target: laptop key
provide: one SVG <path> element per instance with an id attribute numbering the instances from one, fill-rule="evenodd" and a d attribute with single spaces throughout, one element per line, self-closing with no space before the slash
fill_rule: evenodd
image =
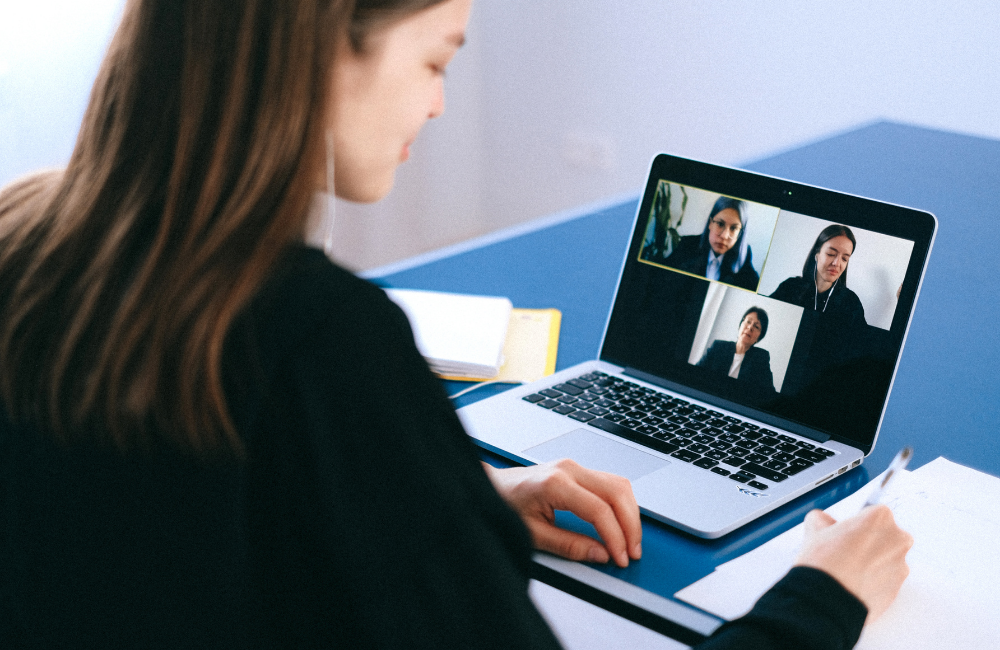
<path id="1" fill-rule="evenodd" d="M 748 462 L 758 463 L 762 463 L 767 461 L 769 457 L 756 453 L 752 453 L 745 457 Z"/>
<path id="2" fill-rule="evenodd" d="M 671 456 L 679 459 L 686 462 L 693 462 L 701 458 L 699 455 L 686 449 L 679 449 L 671 454 Z"/>
<path id="3" fill-rule="evenodd" d="M 745 473 L 742 471 L 740 471 L 730 475 L 729 478 L 733 480 L 738 482 L 745 483 L 756 478 L 756 476 L 752 474 Z"/>
<path id="4" fill-rule="evenodd" d="M 747 485 L 761 491 L 769 489 L 767 485 L 754 480 L 752 480 L 747 483 Z"/>
<path id="5" fill-rule="evenodd" d="M 738 457 L 734 456 L 730 456 L 721 460 L 723 464 L 733 467 L 740 467 L 747 462 L 745 459 Z"/>
<path id="6" fill-rule="evenodd" d="M 805 449 L 799 449 L 794 455 L 801 458 L 817 463 L 825 460 L 826 456 L 821 454 L 816 453 Z"/>
<path id="7" fill-rule="evenodd" d="M 563 396 L 563 394 L 559 392 L 552 389 L 544 389 L 540 391 L 539 390 L 539 394 L 549 398 L 557 398 Z"/>
<path id="8" fill-rule="evenodd" d="M 587 424 L 601 430 L 648 447 L 665 454 L 670 454 L 680 449 L 677 445 L 644 435 L 622 426 L 614 423 L 602 418 L 596 418 Z"/>
<path id="9" fill-rule="evenodd" d="M 523 397 L 522 399 L 531 403 L 536 403 L 545 400 L 546 398 L 545 396 L 537 393 L 535 393 Z"/>
<path id="10" fill-rule="evenodd" d="M 791 465 L 781 472 L 789 476 L 793 476 L 805 470 L 811 466 Z"/>
<path id="11" fill-rule="evenodd" d="M 710 469 L 714 467 L 719 464 L 718 461 L 708 458 L 702 458 L 692 463 L 700 468 Z"/>
<path id="12" fill-rule="evenodd" d="M 577 410 L 573 406 L 569 405 L 562 404 L 552 409 L 553 412 L 565 415 L 572 413 Z"/>
<path id="13" fill-rule="evenodd" d="M 703 454 L 711 449 L 707 445 L 697 443 L 687 445 L 687 449 L 695 453 L 699 454 Z"/>
<path id="14" fill-rule="evenodd" d="M 725 477 L 730 475 L 730 471 L 720 467 L 716 466 L 709 469 L 713 472 L 720 475 Z"/>
<path id="15" fill-rule="evenodd" d="M 537 403 L 537 405 L 548 409 L 553 409 L 561 404 L 555 400 L 549 399 L 545 400 Z"/>
<path id="16" fill-rule="evenodd" d="M 608 414 L 609 410 L 598 406 L 594 406 L 594 407 L 587 409 L 587 412 L 592 414 L 596 416 L 604 416 Z"/>
<path id="17" fill-rule="evenodd" d="M 581 422 L 587 422 L 593 419 L 597 416 L 584 411 L 578 411 L 569 415 L 570 418 Z"/>
<path id="18" fill-rule="evenodd" d="M 613 423 L 617 423 L 622 421 L 626 419 L 626 416 L 616 413 L 610 413 L 602 417 L 607 420 Z"/>
<path id="19" fill-rule="evenodd" d="M 728 457 L 728 456 L 725 452 L 716 450 L 708 451 L 704 455 L 709 458 L 720 461 Z"/>
<path id="20" fill-rule="evenodd" d="M 581 379 L 582 378 L 576 378 L 578 379 L 573 379 L 566 382 L 568 384 L 576 387 L 582 389 L 589 389 L 592 385 L 592 383 Z"/>
<path id="21" fill-rule="evenodd" d="M 578 395 L 584 392 L 583 390 L 575 386 L 570 385 L 565 383 L 553 386 L 553 389 L 557 390 L 563 393 L 571 395 Z"/>
<path id="22" fill-rule="evenodd" d="M 786 479 L 787 475 L 777 471 L 752 462 L 744 464 L 741 468 L 741 471 L 753 473 L 775 482 L 780 482 Z"/>

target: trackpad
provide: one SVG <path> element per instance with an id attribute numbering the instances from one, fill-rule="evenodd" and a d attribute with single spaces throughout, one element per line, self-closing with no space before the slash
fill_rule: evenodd
<path id="1" fill-rule="evenodd" d="M 525 455 L 543 462 L 564 458 L 570 458 L 586 467 L 619 475 L 633 481 L 667 466 L 669 462 L 626 445 L 620 444 L 585 429 L 578 429 L 523 451 Z"/>

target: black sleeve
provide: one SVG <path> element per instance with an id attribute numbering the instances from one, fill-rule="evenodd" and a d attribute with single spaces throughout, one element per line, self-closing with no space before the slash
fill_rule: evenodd
<path id="1" fill-rule="evenodd" d="M 705 642 L 695 647 L 699 650 L 846 650 L 855 646 L 868 613 L 863 604 L 826 573 L 812 568 L 795 567 L 780 581 L 764 594 L 748 614 L 723 626 Z"/>
<path id="2" fill-rule="evenodd" d="M 271 380 L 257 419 L 251 452 L 257 460 L 255 528 L 260 531 L 260 582 L 267 595 L 264 609 L 276 644 L 300 647 L 404 648 L 558 648 L 557 641 L 526 594 L 531 550 L 527 529 L 493 489 L 447 397 L 417 351 L 405 316 L 380 290 L 342 272 L 343 276 L 310 278 L 308 316 L 287 327 L 296 344 L 271 364 Z M 286 321 L 302 310 L 291 303 L 296 287 L 285 286 L 277 313 Z"/>
<path id="3" fill-rule="evenodd" d="M 801 292 L 797 286 L 796 287 L 798 278 L 788 278 L 782 281 L 773 293 L 769 297 L 773 299 L 794 304 L 798 304 L 800 300 L 800 296 Z"/>

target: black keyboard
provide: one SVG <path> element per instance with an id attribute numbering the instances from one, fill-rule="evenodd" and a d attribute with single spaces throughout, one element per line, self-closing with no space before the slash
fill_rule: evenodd
<path id="1" fill-rule="evenodd" d="M 769 487 L 762 479 L 776 484 L 836 454 L 832 450 L 760 427 L 754 424 L 601 372 L 593 372 L 523 397 L 526 401 L 670 456 L 762 491 Z"/>

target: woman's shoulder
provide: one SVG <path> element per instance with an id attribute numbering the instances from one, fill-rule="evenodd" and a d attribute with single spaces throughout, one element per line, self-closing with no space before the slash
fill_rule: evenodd
<path id="1" fill-rule="evenodd" d="M 339 348 L 348 340 L 353 346 L 388 345 L 394 340 L 413 340 L 406 317 L 380 288 L 330 261 L 322 251 L 303 245 L 294 245 L 287 249 L 258 293 L 235 322 L 227 345 L 234 347 L 251 346 L 267 357 L 275 360 L 304 349 L 315 349 L 315 345 L 325 341 Z"/>
<path id="2" fill-rule="evenodd" d="M 697 259 L 700 248 L 701 235 L 689 235 L 687 236 L 682 236 L 678 244 L 667 258 L 665 263 L 676 267 Z M 691 269 L 681 269 L 685 271 Z"/>
<path id="3" fill-rule="evenodd" d="M 336 315 L 343 317 L 363 317 L 396 310 L 395 306 L 380 288 L 330 261 L 321 250 L 299 244 L 288 248 L 251 305 L 251 309 L 265 310 L 275 315 L 312 320 L 327 320 Z"/>
<path id="4" fill-rule="evenodd" d="M 810 281 L 800 276 L 794 276 L 783 280 L 769 297 L 781 300 L 796 299 L 807 287 L 811 286 Z"/>
<path id="5" fill-rule="evenodd" d="M 731 341 L 720 339 L 715 339 L 709 348 L 709 354 L 716 355 L 723 355 L 728 352 L 730 356 L 735 353 L 736 344 L 735 341 Z"/>

